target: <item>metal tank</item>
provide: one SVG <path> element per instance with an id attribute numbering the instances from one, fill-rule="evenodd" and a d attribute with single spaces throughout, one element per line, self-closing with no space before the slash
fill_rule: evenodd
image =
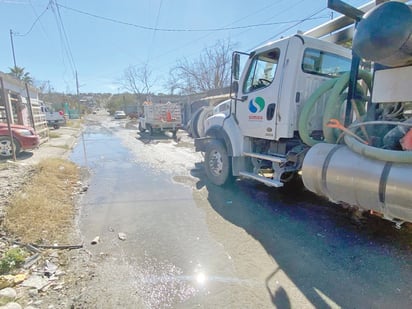
<path id="1" fill-rule="evenodd" d="M 319 195 L 324 196 L 336 203 L 345 203 L 366 210 L 373 210 L 382 214 L 386 219 L 412 222 L 412 168 L 411 164 L 391 163 L 370 159 L 355 153 L 345 146 L 323 143 L 319 143 L 311 148 L 306 155 L 303 163 L 302 172 L 303 183 L 307 189 Z"/>
<path id="2" fill-rule="evenodd" d="M 392 1 L 381 4 L 365 14 L 358 24 L 354 33 L 353 42 L 353 50 L 362 58 L 376 62 L 386 66 L 393 67 L 408 65 L 412 64 L 412 11 L 409 6 L 400 2 Z"/>

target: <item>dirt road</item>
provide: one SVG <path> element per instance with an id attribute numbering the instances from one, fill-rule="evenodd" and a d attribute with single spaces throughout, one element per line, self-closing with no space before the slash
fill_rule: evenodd
<path id="1" fill-rule="evenodd" d="M 301 189 L 278 191 L 243 179 L 226 188 L 215 187 L 208 182 L 202 170 L 202 156 L 194 151 L 192 141 L 183 133 L 178 134 L 178 141 L 166 136 L 139 135 L 134 124 L 124 120 L 114 120 L 105 115 L 91 115 L 84 136 L 86 153 L 80 142 L 70 157 L 77 163 L 88 166 L 91 172 L 88 191 L 80 203 L 81 212 L 79 226 L 87 249 L 74 265 L 81 276 L 77 284 L 77 294 L 73 301 L 73 307 L 102 308 L 338 308 L 410 308 L 412 304 L 412 289 L 410 285 L 412 270 L 411 233 L 407 228 L 401 231 L 394 229 L 390 223 L 374 218 L 367 218 L 363 226 L 355 225 L 346 211 L 324 201 Z M 99 241 L 92 246 L 91 241 L 97 237 Z"/>

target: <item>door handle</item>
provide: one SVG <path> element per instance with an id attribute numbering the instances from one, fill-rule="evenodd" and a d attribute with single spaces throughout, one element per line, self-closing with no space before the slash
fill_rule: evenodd
<path id="1" fill-rule="evenodd" d="M 272 120 L 274 116 L 276 108 L 276 103 L 272 103 L 267 106 L 266 117 L 268 121 Z"/>
<path id="2" fill-rule="evenodd" d="M 245 95 L 241 97 L 241 101 L 245 101 L 249 98 L 247 97 L 249 96 Z"/>

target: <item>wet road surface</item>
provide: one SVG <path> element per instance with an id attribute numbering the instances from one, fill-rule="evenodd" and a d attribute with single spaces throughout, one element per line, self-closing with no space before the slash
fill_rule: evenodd
<path id="1" fill-rule="evenodd" d="M 363 227 L 356 226 L 348 217 L 347 212 L 299 189 L 278 191 L 250 181 L 240 181 L 226 188 L 216 187 L 208 183 L 199 165 L 201 158 L 189 154 L 192 150 L 167 139 L 147 140 L 138 137 L 135 130 L 128 130 L 125 121 L 115 122 L 105 119 L 102 124 L 90 123 L 85 132 L 87 162 L 92 174 L 89 189 L 81 202 L 80 228 L 94 264 L 95 275 L 83 297 L 88 299 L 88 303 L 99 308 L 312 308 L 408 308 L 412 306 L 412 261 L 410 233 L 396 230 L 387 222 L 370 217 Z M 80 164 L 85 164 L 82 145 L 78 144 L 71 159 Z M 97 236 L 101 238 L 95 246 L 89 243 Z M 119 232 L 127 235 L 125 240 L 119 240 Z"/>

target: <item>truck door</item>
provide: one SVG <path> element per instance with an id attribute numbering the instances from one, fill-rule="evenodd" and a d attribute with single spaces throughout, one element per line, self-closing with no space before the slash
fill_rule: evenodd
<path id="1" fill-rule="evenodd" d="M 236 114 L 241 129 L 244 136 L 254 137 L 273 140 L 276 135 L 276 113 L 279 103 L 279 91 L 281 83 L 282 65 L 288 41 L 281 41 L 269 49 L 253 54 L 248 61 L 246 69 L 241 81 L 238 96 L 239 100 L 236 107 Z"/>

